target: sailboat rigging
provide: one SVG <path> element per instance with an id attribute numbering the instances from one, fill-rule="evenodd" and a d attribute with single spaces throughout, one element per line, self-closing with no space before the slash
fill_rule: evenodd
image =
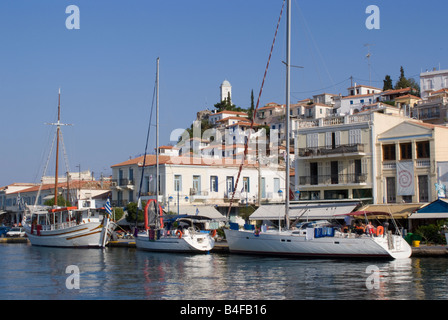
<path id="1" fill-rule="evenodd" d="M 150 199 L 147 203 L 144 210 L 145 223 L 144 230 L 135 234 L 136 244 L 137 249 L 148 251 L 177 252 L 202 253 L 210 252 L 214 245 L 214 239 L 210 236 L 209 232 L 204 232 L 199 229 L 198 216 L 189 216 L 185 215 L 179 216 L 165 216 L 159 202 L 159 118 L 159 67 L 160 59 L 157 57 L 156 88 L 156 178 L 155 176 L 156 195 L 155 199 Z M 146 161 L 146 151 L 145 149 L 144 161 L 141 180 L 143 180 Z M 140 188 L 138 201 L 141 205 L 141 190 Z M 175 222 L 178 225 L 177 230 L 173 228 Z M 148 133 L 147 140 L 149 137 L 149 128 Z M 142 188 L 142 182 L 139 187 Z M 152 126 L 150 121 L 149 126 Z"/>
<path id="2" fill-rule="evenodd" d="M 286 155 L 285 160 L 286 170 L 285 184 L 287 192 L 285 199 L 285 209 L 284 213 L 285 229 L 256 231 L 246 230 L 240 230 L 238 224 L 230 224 L 230 229 L 224 229 L 230 252 L 236 253 L 313 257 L 343 257 L 384 258 L 395 259 L 408 258 L 411 254 L 411 249 L 409 245 L 400 234 L 393 234 L 390 230 L 386 232 L 380 232 L 364 234 L 346 233 L 336 230 L 329 221 L 319 221 L 305 222 L 291 228 L 289 218 L 290 203 L 289 196 L 290 178 L 289 174 L 290 128 L 290 73 L 291 19 L 291 0 L 287 0 L 286 64 L 286 102 L 285 119 Z"/>
<path id="3" fill-rule="evenodd" d="M 110 218 L 108 213 L 101 214 L 96 208 L 94 200 L 84 201 L 78 201 L 78 207 L 58 207 L 58 187 L 59 145 L 62 140 L 61 126 L 71 125 L 61 123 L 61 107 L 60 102 L 61 92 L 59 88 L 58 101 L 58 119 L 56 123 L 49 124 L 56 126 L 56 154 L 54 196 L 54 203 L 53 207 L 31 206 L 26 207 L 23 224 L 26 233 L 32 245 L 55 247 L 103 247 L 107 244 L 116 225 Z M 47 167 L 48 163 L 45 167 L 44 174 Z"/>

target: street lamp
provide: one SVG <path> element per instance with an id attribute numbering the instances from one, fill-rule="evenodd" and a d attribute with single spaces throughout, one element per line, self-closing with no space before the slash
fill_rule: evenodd
<path id="1" fill-rule="evenodd" d="M 173 199 L 173 197 L 171 196 L 169 196 L 168 201 L 168 214 L 170 211 L 170 203 Z"/>

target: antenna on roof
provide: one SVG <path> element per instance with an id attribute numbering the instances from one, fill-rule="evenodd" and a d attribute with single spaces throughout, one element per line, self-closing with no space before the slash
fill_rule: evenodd
<path id="1" fill-rule="evenodd" d="M 368 58 L 369 74 L 369 86 L 371 86 L 371 64 L 370 60 L 371 56 L 370 47 L 375 45 L 373 44 L 366 44 L 363 46 L 368 48 L 368 54 L 366 56 L 367 60 Z"/>

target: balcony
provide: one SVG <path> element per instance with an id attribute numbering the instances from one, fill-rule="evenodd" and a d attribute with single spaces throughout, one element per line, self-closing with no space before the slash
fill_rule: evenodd
<path id="1" fill-rule="evenodd" d="M 190 190 L 189 194 L 192 201 L 199 200 L 203 200 L 208 198 L 209 196 L 209 192 L 207 191 L 200 191 L 193 188 L 190 188 Z"/>
<path id="2" fill-rule="evenodd" d="M 136 182 L 132 179 L 123 178 L 121 179 L 115 179 L 111 180 L 111 186 L 112 188 L 121 189 L 125 188 L 133 190 L 134 188 L 134 182 Z"/>
<path id="3" fill-rule="evenodd" d="M 299 176 L 299 185 L 325 185 L 340 184 L 338 185 L 345 184 L 355 184 L 366 183 L 367 179 L 367 174 L 363 173 L 357 174 L 343 174 L 325 175 L 303 176 Z"/>
<path id="4" fill-rule="evenodd" d="M 364 144 L 348 144 L 346 145 L 340 145 L 333 148 L 323 147 L 300 148 L 299 149 L 299 157 L 303 157 L 328 156 L 338 155 L 352 153 L 358 154 L 360 153 L 364 153 Z"/>

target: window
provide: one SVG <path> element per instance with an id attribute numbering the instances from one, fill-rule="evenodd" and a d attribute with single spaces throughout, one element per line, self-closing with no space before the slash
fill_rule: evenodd
<path id="1" fill-rule="evenodd" d="M 411 160 L 412 158 L 412 144 L 410 143 L 400 143 L 400 159 L 403 160 Z"/>
<path id="2" fill-rule="evenodd" d="M 317 133 L 313 133 L 311 134 L 307 134 L 306 137 L 306 146 L 309 148 L 313 148 L 318 147 L 318 142 L 319 134 Z"/>
<path id="3" fill-rule="evenodd" d="M 348 190 L 324 190 L 324 199 L 347 199 L 348 197 Z"/>
<path id="4" fill-rule="evenodd" d="M 280 179 L 278 178 L 274 178 L 274 192 L 279 192 L 281 190 L 280 187 Z"/>
<path id="5" fill-rule="evenodd" d="M 201 189 L 201 177 L 197 175 L 194 175 L 193 178 L 193 190 L 198 193 L 200 193 Z"/>
<path id="6" fill-rule="evenodd" d="M 234 191 L 234 177 L 232 176 L 227 176 L 226 179 L 226 185 L 227 193 L 229 194 Z"/>
<path id="7" fill-rule="evenodd" d="M 386 180 L 387 198 L 387 203 L 396 203 L 396 192 L 395 177 L 387 177 Z"/>
<path id="8" fill-rule="evenodd" d="M 218 192 L 218 177 L 216 176 L 211 176 L 210 179 L 210 191 L 213 192 Z"/>
<path id="9" fill-rule="evenodd" d="M 391 144 L 387 145 L 383 145 L 382 147 L 383 151 L 383 160 L 385 161 L 392 160 L 396 160 L 396 157 L 395 144 Z"/>
<path id="10" fill-rule="evenodd" d="M 243 177 L 243 192 L 250 192 L 250 181 L 249 177 Z"/>
<path id="11" fill-rule="evenodd" d="M 174 178 L 174 191 L 182 191 L 182 176 L 180 175 L 175 175 Z"/>
<path id="12" fill-rule="evenodd" d="M 361 144 L 361 129 L 351 129 L 353 130 L 349 130 L 349 145 Z"/>
<path id="13" fill-rule="evenodd" d="M 430 146 L 429 141 L 421 141 L 423 142 L 418 142 L 416 143 L 417 153 L 417 158 L 430 158 Z"/>
<path id="14" fill-rule="evenodd" d="M 420 203 L 429 201 L 428 182 L 428 176 L 424 175 L 419 175 L 418 178 L 419 197 L 419 201 Z"/>

